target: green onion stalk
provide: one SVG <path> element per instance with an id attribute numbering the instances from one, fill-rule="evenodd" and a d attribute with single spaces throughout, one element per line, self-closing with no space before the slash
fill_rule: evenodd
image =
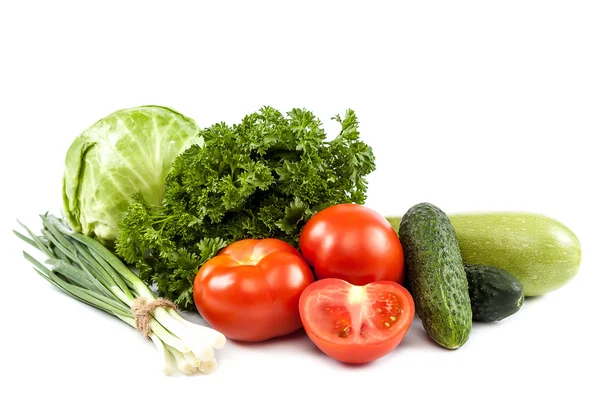
<path id="1" fill-rule="evenodd" d="M 40 215 L 43 223 L 42 235 L 37 235 L 24 225 L 29 237 L 16 231 L 13 232 L 21 239 L 44 253 L 48 258 L 45 262 L 48 267 L 28 253 L 23 252 L 25 258 L 32 263 L 36 272 L 53 285 L 75 299 L 113 315 L 138 330 L 152 341 L 158 350 L 162 371 L 168 375 L 173 374 L 173 365 L 184 374 L 205 373 L 212 373 L 217 366 L 215 349 L 222 349 L 227 339 L 223 334 L 211 328 L 189 322 L 178 313 L 173 303 L 157 297 L 151 289 L 115 255 L 95 239 L 73 231 L 61 219 L 49 214 Z"/>

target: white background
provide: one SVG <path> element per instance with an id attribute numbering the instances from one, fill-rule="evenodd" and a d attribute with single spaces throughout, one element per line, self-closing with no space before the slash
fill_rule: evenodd
<path id="1" fill-rule="evenodd" d="M 324 2 L 214 2 L 150 1 L 124 2 L 5 1 L 0 7 L 0 111 L 2 195 L 1 248 L 1 398 L 122 399 L 309 398 L 542 398 L 547 397 L 598 398 L 598 242 L 598 192 L 600 113 L 600 3 L 592 1 Z M 10 234 L 18 218 L 37 228 L 37 215 L 46 211 L 60 212 L 60 185 L 65 151 L 77 134 L 99 119 L 118 109 L 145 104 L 165 104 L 195 119 L 202 128 L 219 121 L 231 123 L 267 104 L 283 110 L 302 106 L 316 113 L 333 136 L 338 128 L 329 118 L 352 107 L 360 120 L 363 139 L 372 146 L 377 158 L 377 171 L 370 176 L 368 205 L 387 215 L 403 213 L 416 202 L 430 201 L 450 213 L 479 210 L 520 210 L 544 213 L 566 224 L 580 237 L 584 257 L 579 274 L 562 289 L 526 303 L 518 314 L 498 324 L 475 324 L 470 340 L 460 350 L 448 351 L 430 343 L 417 319 L 396 351 L 375 363 L 359 367 L 342 366 L 316 350 L 304 334 L 257 345 L 228 344 L 218 355 L 220 367 L 212 376 L 162 377 L 153 345 L 123 323 L 64 296 L 36 275 L 20 254 L 25 246 Z"/>

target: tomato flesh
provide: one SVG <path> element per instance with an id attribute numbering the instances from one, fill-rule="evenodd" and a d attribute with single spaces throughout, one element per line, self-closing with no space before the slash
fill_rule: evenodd
<path id="1" fill-rule="evenodd" d="M 300 299 L 300 314 L 304 328 L 311 339 L 324 353 L 341 362 L 357 364 L 373 361 L 387 354 L 399 345 L 409 328 L 414 316 L 414 302 L 408 291 L 399 284 L 389 281 L 374 282 L 363 286 L 355 286 L 343 280 L 332 278 L 328 278 L 317 281 L 306 288 Z"/>

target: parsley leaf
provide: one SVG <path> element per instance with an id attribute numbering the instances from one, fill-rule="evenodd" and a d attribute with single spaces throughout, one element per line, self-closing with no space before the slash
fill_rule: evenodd
<path id="1" fill-rule="evenodd" d="M 333 118 L 341 124 L 341 133 L 328 143 L 321 121 L 310 111 L 297 108 L 284 114 L 271 107 L 263 107 L 259 111 L 246 116 L 240 123 L 229 126 L 224 123 L 215 124 L 201 131 L 205 146 L 194 145 L 177 157 L 164 185 L 164 201 L 161 207 L 150 206 L 139 193 L 135 196 L 121 222 L 116 243 L 116 253 L 139 269 L 141 278 L 148 284 L 156 284 L 160 295 L 172 300 L 182 309 L 193 309 L 192 284 L 198 269 L 228 243 L 245 238 L 279 238 L 297 247 L 301 228 L 313 214 L 331 205 L 350 202 L 365 204 L 367 188 L 366 176 L 375 170 L 375 160 L 371 147 L 359 140 L 359 125 L 354 111 L 348 110 L 343 118 L 338 115 Z"/>

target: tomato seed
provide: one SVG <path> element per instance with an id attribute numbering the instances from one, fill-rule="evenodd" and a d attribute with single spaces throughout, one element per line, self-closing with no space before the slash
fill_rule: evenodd
<path id="1" fill-rule="evenodd" d="M 351 328 L 350 326 L 346 326 L 344 329 L 339 332 L 338 337 L 343 338 L 347 338 L 350 334 Z"/>

